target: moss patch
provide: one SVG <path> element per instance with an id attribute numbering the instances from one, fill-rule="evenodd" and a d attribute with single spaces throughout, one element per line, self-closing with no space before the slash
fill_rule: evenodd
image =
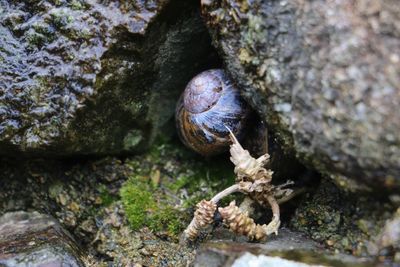
<path id="1" fill-rule="evenodd" d="M 100 196 L 99 196 L 101 200 L 102 205 L 107 206 L 111 205 L 113 202 L 117 200 L 117 197 L 111 194 L 108 189 L 104 184 L 102 184 L 99 186 L 99 190 Z"/>
<path id="2" fill-rule="evenodd" d="M 127 218 L 131 226 L 134 230 L 138 230 L 142 226 L 143 226 L 147 218 L 147 217 L 151 217 L 151 211 L 154 211 L 156 207 L 156 203 L 153 198 L 151 193 L 148 189 L 148 185 L 141 178 L 134 177 L 127 181 L 125 185 L 121 189 L 120 193 L 124 207 L 126 212 Z"/>
<path id="3" fill-rule="evenodd" d="M 207 160 L 194 154 L 187 150 L 179 143 L 160 141 L 147 154 L 130 159 L 126 162 L 133 169 L 132 174 L 128 180 L 121 188 L 120 195 L 126 215 L 132 229 L 137 230 L 143 227 L 147 227 L 156 232 L 163 232 L 174 238 L 181 233 L 192 218 L 195 204 L 202 199 L 208 199 L 234 182 L 233 166 L 226 155 L 211 160 Z"/>

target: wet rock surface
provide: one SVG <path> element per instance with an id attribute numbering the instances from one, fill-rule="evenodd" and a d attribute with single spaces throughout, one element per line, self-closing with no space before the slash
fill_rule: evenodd
<path id="1" fill-rule="evenodd" d="M 392 0 L 363 2 L 359 1 L 201 1 L 204 17 L 229 71 L 241 86 L 246 97 L 268 123 L 269 144 L 274 185 L 293 179 L 296 197 L 280 205 L 282 225 L 278 236 L 269 238 L 265 243 L 252 243 L 242 236 L 236 236 L 226 230 L 219 215 L 215 214 L 215 224 L 202 234 L 197 244 L 179 245 L 180 235 L 192 218 L 196 202 L 209 198 L 234 183 L 235 175 L 228 155 L 207 159 L 192 154 L 174 139 L 168 139 L 173 123 L 170 119 L 180 92 L 194 75 L 207 68 L 221 67 L 213 51 L 200 15 L 197 1 L 121 1 L 61 0 L 29 1 L 0 0 L 0 155 L 8 157 L 0 158 L 0 224 L 0 265 L 19 266 L 34 261 L 44 266 L 68 263 L 74 266 L 127 266 L 238 266 L 276 264 L 292 264 L 343 266 L 395 265 L 400 262 L 399 214 L 400 196 L 393 190 L 388 195 L 371 191 L 351 193 L 343 189 L 396 189 L 399 184 L 399 151 L 397 107 L 398 101 L 398 31 L 396 7 Z M 255 205 L 255 223 L 265 224 L 271 220 L 272 212 Z M 296 162 L 294 152 L 306 163 L 333 178 L 337 183 Z M 218 203 L 224 207 L 232 200 L 242 201 L 244 196 L 234 195 Z M 292 149 L 281 149 L 276 138 Z M 254 136 L 247 146 L 258 142 Z M 147 149 L 143 154 L 129 154 Z"/>
<path id="2" fill-rule="evenodd" d="M 172 117 L 177 98 L 188 80 L 203 68 L 211 52 L 208 36 L 194 1 L 103 1 L 24 1 L 0 0 L 0 154 L 9 156 L 21 151 L 28 155 L 110 154 L 137 151 L 148 146 L 164 124 Z"/>
<path id="3" fill-rule="evenodd" d="M 179 236 L 192 218 L 195 204 L 202 199 L 207 199 L 233 183 L 232 165 L 226 156 L 208 161 L 191 153 L 179 144 L 164 141 L 145 154 L 130 158 L 122 159 L 115 158 L 93 159 L 83 161 L 33 160 L 14 162 L 9 159 L 0 160 L 0 215 L 19 210 L 36 211 L 53 216 L 72 234 L 82 248 L 84 263 L 88 266 L 103 266 L 108 263 L 118 265 L 141 264 L 147 266 L 186 266 L 194 261 L 196 251 L 202 251 L 202 244 L 212 240 L 223 240 L 230 249 L 240 248 L 254 255 L 260 255 L 252 248 L 260 245 L 246 243 L 246 238 L 236 237 L 218 224 L 210 234 L 203 236 L 194 246 L 179 246 Z M 399 236 L 395 230 L 398 220 L 392 214 L 396 209 L 394 204 L 380 199 L 346 193 L 327 179 L 320 184 L 314 178 L 315 187 L 287 203 L 281 205 L 282 227 L 278 236 L 269 238 L 262 248 L 269 251 L 278 251 L 291 249 L 320 251 L 319 255 L 332 255 L 346 253 L 372 260 L 377 256 L 381 262 L 393 263 L 397 256 Z M 269 209 L 259 209 L 253 217 L 260 223 L 267 223 L 271 217 Z M 266 255 L 293 259 L 284 254 L 266 253 Z M 313 264 L 323 264 L 320 258 L 314 256 Z M 231 198 L 220 204 L 225 207 Z M 311 179 L 304 173 L 303 177 L 298 179 Z M 204 260 L 213 259 L 208 253 Z M 196 263 L 202 258 L 198 252 Z M 298 255 L 291 251 L 290 255 Z"/>
<path id="4" fill-rule="evenodd" d="M 53 216 L 66 229 L 74 236 L 82 250 L 84 263 L 88 266 L 96 266 L 141 264 L 145 266 L 186 266 L 194 261 L 196 253 L 198 258 L 204 255 L 211 260 L 211 256 L 202 252 L 196 247 L 211 240 L 223 241 L 223 249 L 230 251 L 242 246 L 253 255 L 260 255 L 251 247 L 259 244 L 248 244 L 245 237 L 236 237 L 217 223 L 213 231 L 191 246 L 180 246 L 178 242 L 180 235 L 192 218 L 195 205 L 202 199 L 208 199 L 234 182 L 233 166 L 226 155 L 210 161 L 190 153 L 182 144 L 164 140 L 144 154 L 129 158 L 112 158 L 78 160 L 40 160 L 14 161 L 5 158 L 0 161 L 0 215 L 19 210 L 36 211 Z M 347 193 L 328 180 L 321 182 L 310 173 L 306 172 L 294 177 L 299 182 L 303 180 L 314 187 L 281 206 L 282 228 L 277 237 L 269 238 L 261 248 L 280 251 L 290 248 L 303 250 L 318 249 L 319 254 L 330 255 L 347 253 L 373 260 L 375 256 L 382 262 L 390 264 L 397 260 L 398 242 L 396 228 L 398 217 L 391 214 L 396 211 L 395 204 L 378 199 Z M 259 209 L 253 217 L 259 223 L 267 223 L 272 218 L 271 210 Z M 220 206 L 225 206 L 233 199 L 241 202 L 240 195 L 223 201 Z M 292 259 L 285 254 L 265 254 Z M 289 254 L 296 255 L 292 250 Z"/>
<path id="5" fill-rule="evenodd" d="M 66 266 L 77 267 L 84 266 L 80 258 L 81 255 L 78 247 L 71 235 L 52 217 L 36 212 L 21 212 L 9 212 L 0 217 L 0 266 L 10 267 L 17 266 L 31 266 L 35 267 L 56 266 Z"/>
<path id="6" fill-rule="evenodd" d="M 400 67 L 399 11 L 395 0 L 375 1 L 252 1 L 231 1 L 202 1 L 203 12 L 213 36 L 213 41 L 219 50 L 229 71 L 242 88 L 244 95 L 277 133 L 281 141 L 288 147 L 293 148 L 303 161 L 310 163 L 321 172 L 329 175 L 339 183 L 351 188 L 367 184 L 375 188 L 400 188 L 400 163 L 399 114 L 393 112 L 400 104 L 399 83 Z M 348 183 L 347 177 L 359 181 L 357 185 Z"/>
<path id="7" fill-rule="evenodd" d="M 215 241 L 203 244 L 198 251 L 193 266 L 198 267 L 209 266 L 207 267 L 228 266 L 288 266 L 373 266 L 371 262 L 367 259 L 358 259 L 352 256 L 336 254 L 331 254 L 323 249 L 323 247 L 299 233 L 291 231 L 287 229 L 281 229 L 279 235 L 271 237 L 265 244 L 255 244 L 226 241 Z"/>

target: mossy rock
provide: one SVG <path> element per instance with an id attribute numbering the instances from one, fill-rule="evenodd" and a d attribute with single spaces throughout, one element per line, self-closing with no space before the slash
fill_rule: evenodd
<path id="1" fill-rule="evenodd" d="M 121 1 L 118 5 L 111 1 L 96 2 L 83 0 L 65 1 L 22 1 L 0 0 L 0 154 L 9 156 L 21 153 L 35 156 L 93 154 L 117 154 L 141 151 L 149 146 L 159 131 L 172 117 L 177 98 L 189 79 L 204 68 L 211 52 L 210 41 L 195 1 L 155 1 L 150 3 L 143 1 Z"/>

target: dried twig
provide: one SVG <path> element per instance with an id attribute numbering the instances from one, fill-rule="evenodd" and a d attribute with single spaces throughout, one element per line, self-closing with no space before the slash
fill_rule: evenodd
<path id="1" fill-rule="evenodd" d="M 230 150 L 231 155 L 230 159 L 235 166 L 234 171 L 237 176 L 237 180 L 241 180 L 246 177 L 249 178 L 256 179 L 259 172 L 263 172 L 265 170 L 263 166 L 268 163 L 270 157 L 269 154 L 265 154 L 257 159 L 253 158 L 248 151 L 243 148 L 238 141 L 229 128 L 226 128 L 229 130 L 232 143 Z M 272 171 L 271 173 L 271 179 L 272 177 Z"/>
<path id="2" fill-rule="evenodd" d="M 223 198 L 231 194 L 239 191 L 239 186 L 236 184 L 227 188 L 216 195 L 209 201 L 203 200 L 195 206 L 197 206 L 194 217 L 184 232 L 183 235 L 182 241 L 185 241 L 186 239 L 193 240 L 197 237 L 200 231 L 205 228 L 213 222 L 212 218 L 216 209 L 217 203 Z M 211 215 L 212 212 L 212 217 Z"/>
<path id="3" fill-rule="evenodd" d="M 241 191 L 239 189 L 239 185 L 237 184 L 235 184 L 231 186 L 220 192 L 211 199 L 211 201 L 217 204 L 221 199 L 233 193 Z"/>
<path id="4" fill-rule="evenodd" d="M 238 192 L 244 193 L 262 206 L 271 208 L 273 215 L 271 222 L 267 225 L 259 225 L 254 223 L 254 220 L 249 217 L 248 212 L 252 210 L 247 208 L 247 211 L 242 211 L 236 206 L 235 202 L 231 202 L 229 206 L 218 209 L 225 223 L 233 232 L 245 235 L 250 239 L 260 240 L 273 233 L 278 234 L 278 229 L 280 225 L 280 210 L 279 205 L 284 199 L 289 200 L 293 190 L 284 187 L 294 183 L 290 181 L 284 184 L 277 186 L 271 185 L 272 176 L 273 172 L 265 167 L 269 160 L 270 156 L 266 154 L 256 159 L 251 156 L 249 152 L 242 147 L 232 132 L 228 128 L 232 142 L 230 149 L 230 159 L 235 166 L 234 171 L 237 177 L 235 184 L 214 196 L 210 201 L 203 200 L 199 203 L 193 219 L 185 231 L 183 235 L 184 240 L 188 239 L 193 240 L 198 236 L 200 231 L 212 223 L 217 204 L 221 199 L 233 193 Z"/>

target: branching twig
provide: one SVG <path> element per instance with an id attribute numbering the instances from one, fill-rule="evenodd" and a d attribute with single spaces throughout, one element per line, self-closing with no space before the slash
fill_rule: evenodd
<path id="1" fill-rule="evenodd" d="M 235 184 L 227 188 L 220 192 L 210 200 L 216 204 L 223 198 L 233 193 L 238 192 L 239 192 L 239 185 L 237 184 Z"/>
<path id="2" fill-rule="evenodd" d="M 280 225 L 280 211 L 279 204 L 284 200 L 289 200 L 293 190 L 284 187 L 293 183 L 290 181 L 284 184 L 277 186 L 271 185 L 272 176 L 273 172 L 265 167 L 269 160 L 269 155 L 266 154 L 256 159 L 251 156 L 249 152 L 242 147 L 232 132 L 228 128 L 232 142 L 230 149 L 231 160 L 235 166 L 234 171 L 237 177 L 235 184 L 227 188 L 216 195 L 209 201 L 203 200 L 199 203 L 193 219 L 183 234 L 183 240 L 194 240 L 198 236 L 200 231 L 210 225 L 213 221 L 214 213 L 218 203 L 221 199 L 233 193 L 238 192 L 244 193 L 264 207 L 269 207 L 272 209 L 273 217 L 271 221 L 268 225 L 258 225 L 248 215 L 248 211 L 242 211 L 236 206 L 235 202 L 231 202 L 229 206 L 218 209 L 225 223 L 233 232 L 245 235 L 251 239 L 260 240 L 273 233 L 278 234 L 278 229 Z"/>

